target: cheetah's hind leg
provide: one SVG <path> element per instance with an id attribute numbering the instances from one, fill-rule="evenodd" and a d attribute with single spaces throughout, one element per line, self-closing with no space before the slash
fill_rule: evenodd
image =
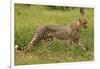
<path id="1" fill-rule="evenodd" d="M 44 40 L 48 48 L 48 51 L 52 45 L 53 39 L 54 38 L 50 37 L 45 39 Z"/>

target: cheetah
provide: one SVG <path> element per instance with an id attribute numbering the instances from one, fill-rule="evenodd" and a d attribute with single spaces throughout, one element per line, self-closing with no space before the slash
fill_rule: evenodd
<path id="1" fill-rule="evenodd" d="M 48 49 L 49 49 L 54 39 L 65 40 L 69 40 L 69 39 L 75 43 L 78 44 L 80 44 L 80 34 L 81 28 L 87 29 L 86 28 L 88 27 L 88 23 L 87 19 L 82 17 L 83 15 L 84 17 L 84 13 L 83 9 L 80 9 L 81 15 L 81 16 L 78 21 L 76 21 L 73 23 L 66 25 L 50 25 L 42 26 L 38 28 L 33 36 L 32 40 L 31 41 L 28 45 L 23 48 L 17 47 L 18 50 L 23 50 L 25 53 L 32 49 L 34 45 L 35 46 L 37 45 L 43 40 L 47 43 Z"/>
<path id="2" fill-rule="evenodd" d="M 43 40 L 47 42 L 48 46 L 49 49 L 50 47 L 50 46 L 53 40 L 55 39 L 66 40 L 71 39 L 74 43 L 79 44 L 80 42 L 80 32 L 81 28 L 85 27 L 83 28 L 86 29 L 88 27 L 87 22 L 87 20 L 81 21 L 83 20 L 79 19 L 80 20 L 75 23 L 71 24 L 64 26 L 66 25 L 48 25 L 39 27 L 36 31 L 31 41 L 26 47 L 22 48 L 22 51 L 23 49 L 26 53 L 29 49 L 30 51 L 34 45 L 35 46 Z M 19 49 L 21 49 L 20 47 Z"/>

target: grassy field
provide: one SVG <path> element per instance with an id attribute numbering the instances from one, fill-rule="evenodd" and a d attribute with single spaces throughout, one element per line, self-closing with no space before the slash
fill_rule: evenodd
<path id="1" fill-rule="evenodd" d="M 89 61 L 94 60 L 94 9 L 92 8 L 87 8 L 86 10 L 85 8 L 86 15 L 88 19 L 89 25 L 87 32 L 83 29 L 81 31 L 81 41 L 84 47 L 85 45 L 88 50 L 89 51 L 84 52 L 82 49 L 78 48 L 77 49 L 74 43 L 73 43 L 71 47 L 67 42 L 65 46 L 65 42 L 67 41 L 56 40 L 53 42 L 53 46 L 48 51 L 47 47 L 44 42 L 41 42 L 38 47 L 34 47 L 30 53 L 24 54 L 24 58 L 22 52 L 15 52 L 15 65 L 19 65 L 34 64 L 54 63 L 70 62 L 85 61 Z M 26 5 L 15 4 L 15 13 L 14 11 L 15 19 L 15 45 L 18 45 L 22 47 L 26 46 L 31 40 L 32 39 L 32 35 L 39 26 L 43 25 L 54 24 L 58 24 L 65 25 L 71 23 L 76 20 L 78 20 L 80 14 L 79 9 L 80 8 L 76 8 L 67 10 L 63 10 L 55 9 L 57 10 L 52 9 L 48 9 L 48 7 L 35 5 L 28 6 Z"/>

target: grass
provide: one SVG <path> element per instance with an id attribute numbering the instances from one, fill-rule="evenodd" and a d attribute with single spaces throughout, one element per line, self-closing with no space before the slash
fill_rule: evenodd
<path id="1" fill-rule="evenodd" d="M 33 64 L 37 64 L 54 63 L 71 62 L 86 61 L 90 61 L 94 60 L 94 9 L 92 8 L 86 8 L 85 10 L 87 18 L 88 18 L 89 26 L 87 30 L 89 31 L 87 33 L 83 28 L 81 31 L 81 41 L 83 45 L 83 47 L 86 46 L 88 50 L 88 51 L 85 52 L 81 49 L 76 47 L 76 45 L 74 43 L 70 46 L 67 41 L 67 44 L 66 41 L 56 40 L 54 41 L 52 46 L 49 51 L 47 48 L 47 47 L 43 41 L 39 44 L 39 47 L 34 47 L 31 52 L 30 52 L 26 54 L 21 53 L 23 52 L 15 52 L 15 65 L 20 65 Z M 79 8 L 75 8 L 72 10 L 53 10 L 49 9 L 45 6 L 41 6 L 35 5 L 27 6 L 19 4 L 15 4 L 15 14 L 14 12 L 15 18 L 15 45 L 18 45 L 22 47 L 26 46 L 31 40 L 32 39 L 32 35 L 38 27 L 42 25 L 55 24 L 61 24 L 65 25 L 71 23 L 79 18 Z M 24 58 L 23 56 L 24 55 Z"/>

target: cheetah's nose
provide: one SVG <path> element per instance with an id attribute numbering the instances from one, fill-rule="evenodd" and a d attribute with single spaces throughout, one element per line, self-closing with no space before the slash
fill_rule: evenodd
<path id="1" fill-rule="evenodd" d="M 88 27 L 88 25 L 85 26 Z"/>

